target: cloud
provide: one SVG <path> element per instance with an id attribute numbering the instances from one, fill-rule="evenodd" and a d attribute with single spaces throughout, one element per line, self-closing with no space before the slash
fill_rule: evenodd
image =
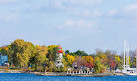
<path id="1" fill-rule="evenodd" d="M 36 13 L 45 12 L 50 12 L 50 13 L 58 11 L 60 13 L 64 12 L 70 15 L 76 16 L 87 17 L 98 17 L 102 16 L 103 13 L 99 10 L 95 9 L 89 9 L 89 7 L 93 7 L 102 3 L 102 0 L 37 0 L 39 1 L 35 0 L 0 0 L 0 3 L 17 3 L 12 7 L 10 6 L 9 10 L 13 12 L 26 13 L 33 13 L 38 12 Z M 9 12 L 8 10 L 7 12 Z"/>
<path id="2" fill-rule="evenodd" d="M 92 10 L 88 8 L 91 7 L 93 7 L 102 3 L 102 0 L 54 0 L 54 4 L 55 8 L 57 8 L 63 10 L 68 12 L 66 13 L 69 13 L 73 15 L 79 16 L 90 17 L 90 16 L 93 17 L 98 17 L 102 15 L 102 11 L 101 13 L 100 11 L 96 9 Z"/>
<path id="3" fill-rule="evenodd" d="M 9 4 L 14 3 L 24 3 L 33 2 L 31 1 L 36 2 L 33 0 L 0 0 L 0 4 L 6 4 L 11 3 Z"/>
<path id="4" fill-rule="evenodd" d="M 123 10 L 126 15 L 135 16 L 137 16 L 137 4 L 133 4 L 131 5 L 130 5 L 124 8 L 124 10 Z"/>
<path id="5" fill-rule="evenodd" d="M 100 4 L 102 3 L 102 0 L 69 0 L 72 5 L 80 5 L 87 6 Z"/>
<path id="6" fill-rule="evenodd" d="M 120 9 L 118 9 L 110 10 L 107 15 L 107 16 L 111 16 L 121 18 L 133 18 L 137 17 L 137 4 L 134 4 L 127 6 Z"/>
<path id="7" fill-rule="evenodd" d="M 90 6 L 97 5 L 102 3 L 102 0 L 54 0 L 55 5 L 59 7 L 64 7 L 62 6 L 67 7 L 73 7 L 76 6 L 74 7 L 86 6 Z"/>
<path id="8" fill-rule="evenodd" d="M 105 25 L 101 26 L 107 29 L 111 28 L 111 31 L 113 29 L 114 30 L 118 27 L 122 29 L 123 30 L 127 31 L 127 28 L 130 28 L 132 30 L 136 30 L 137 25 L 136 20 L 137 22 L 137 4 L 131 4 L 133 5 L 128 5 L 118 9 L 113 9 L 109 11 L 108 12 L 105 16 L 106 16 L 106 17 L 103 22 L 105 23 L 103 24 Z M 117 29 L 118 31 L 120 30 L 118 29 Z"/>
<path id="9" fill-rule="evenodd" d="M 16 0 L 0 0 L 0 4 L 3 4 L 16 2 Z"/>
<path id="10" fill-rule="evenodd" d="M 97 24 L 95 24 L 97 23 L 93 21 L 81 20 L 69 20 L 65 21 L 64 25 L 58 27 L 59 29 L 67 31 L 66 30 L 68 31 L 75 32 L 79 33 L 84 34 L 96 33 L 100 31 L 98 28 Z"/>

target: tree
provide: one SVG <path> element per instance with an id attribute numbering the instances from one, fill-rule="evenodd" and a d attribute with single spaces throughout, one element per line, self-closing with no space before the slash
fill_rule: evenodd
<path id="1" fill-rule="evenodd" d="M 96 55 L 103 55 L 104 53 L 102 50 L 98 49 L 96 49 Z"/>
<path id="2" fill-rule="evenodd" d="M 107 67 L 108 63 L 108 59 L 106 55 L 100 55 L 100 60 L 102 65 L 104 65 L 104 67 Z"/>
<path id="3" fill-rule="evenodd" d="M 96 65 L 94 65 L 95 73 L 100 73 L 101 69 L 101 64 L 100 60 L 97 60 L 97 62 L 96 60 L 94 64 Z"/>
<path id="4" fill-rule="evenodd" d="M 48 46 L 48 50 L 47 59 L 48 57 L 50 61 L 55 61 L 56 57 L 56 55 L 58 48 L 57 47 L 59 46 L 55 45 L 50 45 Z"/>
<path id="5" fill-rule="evenodd" d="M 94 60 L 92 56 L 84 56 L 82 57 L 86 63 L 85 64 L 86 68 L 87 67 L 93 68 L 93 60 Z"/>
<path id="6" fill-rule="evenodd" d="M 116 67 L 119 67 L 117 68 L 122 69 L 122 64 L 123 66 L 122 61 L 118 55 L 115 55 L 115 59 Z"/>
<path id="7" fill-rule="evenodd" d="M 13 50 L 13 55 L 12 53 L 13 61 L 14 65 L 17 67 L 27 67 L 29 62 L 30 57 L 33 52 L 34 48 L 34 45 L 30 42 L 25 42 L 25 41 L 21 39 L 19 39 L 15 40 L 12 44 L 11 42 L 11 50 Z"/>
<path id="8" fill-rule="evenodd" d="M 46 58 L 47 52 L 47 47 L 43 46 L 36 45 L 36 47 L 35 45 L 36 50 L 34 58 L 34 64 L 36 65 L 35 68 L 37 70 L 43 70 L 44 68 L 43 64 L 44 65 L 47 65 L 48 63 L 48 58 Z"/>
<path id="9" fill-rule="evenodd" d="M 70 54 L 70 52 L 71 51 L 67 50 L 66 49 L 65 54 Z"/>
<path id="10" fill-rule="evenodd" d="M 67 61 L 69 66 L 73 66 L 72 65 L 75 60 L 75 57 L 71 55 L 67 54 L 65 55 L 66 61 Z"/>
<path id="11" fill-rule="evenodd" d="M 81 69 L 81 66 L 84 66 L 86 63 L 84 59 L 80 56 L 76 56 L 76 62 L 79 69 Z"/>
<path id="12" fill-rule="evenodd" d="M 82 56 L 88 56 L 88 54 L 83 51 L 78 50 L 78 51 L 75 52 L 75 55 Z"/>
<path id="13" fill-rule="evenodd" d="M 115 69 L 116 64 L 113 60 L 109 59 L 108 65 L 109 63 L 110 70 Z"/>

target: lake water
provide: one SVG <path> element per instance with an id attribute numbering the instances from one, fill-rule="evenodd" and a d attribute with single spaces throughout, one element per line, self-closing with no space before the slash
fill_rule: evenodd
<path id="1" fill-rule="evenodd" d="M 33 74 L 29 74 L 17 73 L 11 73 L 13 74 L 7 73 L 0 73 L 0 81 L 137 81 L 137 76 L 115 76 L 101 77 L 81 77 L 67 76 L 38 76 Z"/>

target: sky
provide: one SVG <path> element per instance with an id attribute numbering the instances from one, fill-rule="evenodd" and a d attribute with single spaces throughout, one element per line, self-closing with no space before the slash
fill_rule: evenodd
<path id="1" fill-rule="evenodd" d="M 66 50 L 68 49 L 73 52 L 79 50 L 83 50 L 88 53 L 91 54 L 95 52 L 95 49 L 108 50 L 114 50 L 118 52 L 119 53 L 123 52 L 124 45 L 124 40 L 128 40 L 127 41 L 131 50 L 137 49 L 137 0 L 0 0 L 0 46 L 6 45 L 11 43 L 12 42 L 17 39 L 23 39 L 27 41 L 31 42 L 36 45 L 61 45 L 65 51 Z"/>

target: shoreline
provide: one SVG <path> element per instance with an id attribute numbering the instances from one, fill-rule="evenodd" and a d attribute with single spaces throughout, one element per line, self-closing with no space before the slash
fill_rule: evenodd
<path id="1" fill-rule="evenodd" d="M 23 72 L 20 70 L 11 70 L 8 72 L 0 71 L 0 73 L 20 73 L 33 74 L 40 76 L 71 76 L 84 77 L 100 77 L 113 76 L 125 76 L 121 73 L 99 73 L 85 74 L 67 74 L 67 72 L 45 72 L 47 73 L 41 72 Z"/>
<path id="2" fill-rule="evenodd" d="M 121 73 L 112 73 L 114 72 L 110 73 L 97 73 L 83 74 L 72 74 L 74 73 L 70 74 L 67 74 L 67 72 L 30 72 L 32 71 L 28 72 L 30 71 L 15 70 L 8 70 L 2 69 L 1 68 L 0 73 L 21 73 L 34 74 L 40 76 L 73 76 L 86 77 L 99 77 L 112 76 L 125 76 Z"/>

